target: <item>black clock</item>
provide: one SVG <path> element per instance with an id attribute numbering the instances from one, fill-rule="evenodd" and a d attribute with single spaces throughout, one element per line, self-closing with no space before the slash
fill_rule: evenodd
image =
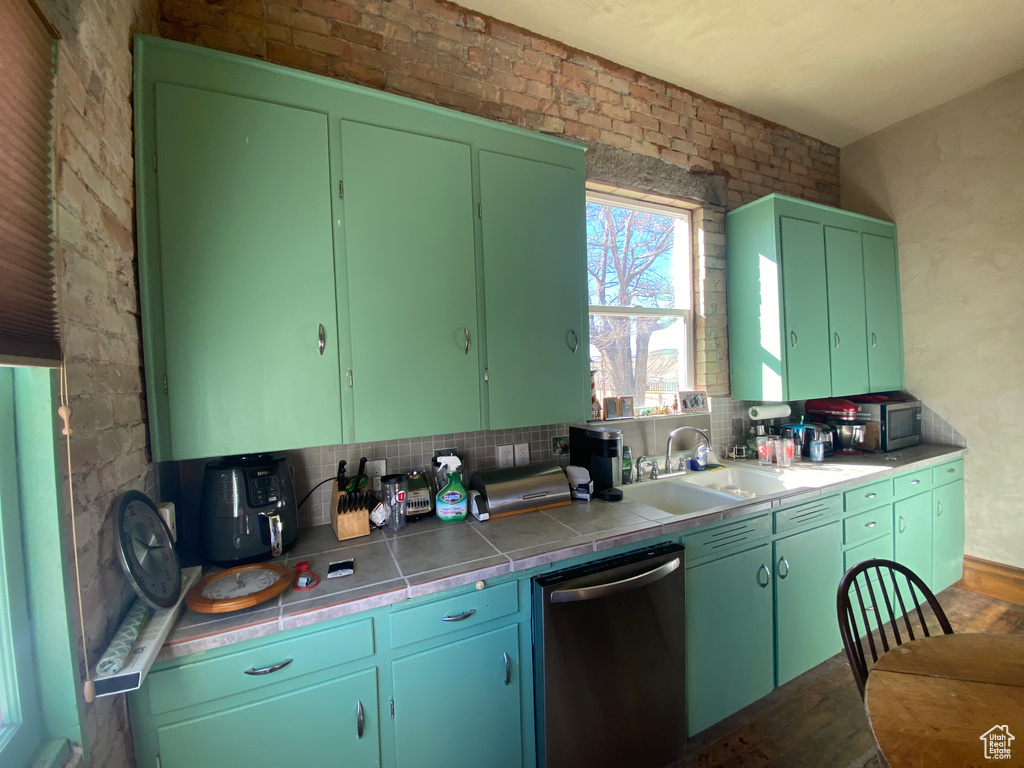
<path id="1" fill-rule="evenodd" d="M 117 519 L 119 546 L 122 565 L 131 584 L 140 597 L 155 608 L 168 608 L 174 606 L 180 595 L 182 580 L 179 561 L 169 530 L 149 497 L 139 491 L 130 491 L 121 496 Z"/>

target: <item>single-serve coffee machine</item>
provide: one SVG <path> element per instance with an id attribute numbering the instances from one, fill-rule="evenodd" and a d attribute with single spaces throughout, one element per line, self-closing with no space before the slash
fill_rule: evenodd
<path id="1" fill-rule="evenodd" d="M 587 427 L 570 427 L 570 464 L 588 469 L 594 485 L 594 497 L 611 501 L 620 500 L 624 497 L 622 491 L 614 486 L 621 482 L 622 433 L 620 429 L 606 426 L 589 426 Z"/>

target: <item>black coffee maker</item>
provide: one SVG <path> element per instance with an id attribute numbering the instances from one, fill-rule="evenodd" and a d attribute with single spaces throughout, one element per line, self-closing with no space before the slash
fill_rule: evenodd
<path id="1" fill-rule="evenodd" d="M 620 429 L 606 426 L 589 426 L 587 427 L 570 427 L 570 464 L 588 469 L 594 485 L 593 495 L 597 498 L 612 501 L 623 499 L 623 492 L 615 486 L 621 482 L 622 433 Z"/>
<path id="2" fill-rule="evenodd" d="M 286 458 L 275 458 L 267 453 L 245 456 L 230 456 L 206 464 L 202 488 L 200 514 L 201 550 L 204 560 L 214 564 L 228 566 L 261 561 L 281 555 L 294 544 L 297 538 L 297 511 L 291 467 Z"/>

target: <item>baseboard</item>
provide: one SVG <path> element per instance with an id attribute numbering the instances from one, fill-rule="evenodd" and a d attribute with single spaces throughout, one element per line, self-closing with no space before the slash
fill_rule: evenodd
<path id="1" fill-rule="evenodd" d="M 1024 606 L 1024 569 L 964 555 L 963 579 L 958 585 L 964 589 L 1018 605 Z"/>

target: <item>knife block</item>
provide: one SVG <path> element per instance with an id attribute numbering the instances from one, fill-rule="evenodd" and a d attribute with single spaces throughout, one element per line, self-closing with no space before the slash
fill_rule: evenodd
<path id="1" fill-rule="evenodd" d="M 329 510 L 333 528 L 339 541 L 369 535 L 370 531 L 369 518 L 369 510 L 365 508 L 338 513 L 339 500 L 344 494 L 339 488 L 336 479 L 332 485 L 332 492 Z"/>

